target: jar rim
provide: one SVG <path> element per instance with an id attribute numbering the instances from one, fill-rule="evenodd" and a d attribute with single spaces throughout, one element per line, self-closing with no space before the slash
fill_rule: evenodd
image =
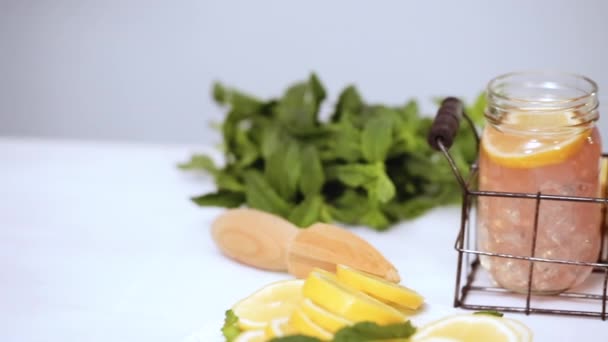
<path id="1" fill-rule="evenodd" d="M 590 78 L 580 74 L 560 71 L 548 70 L 525 70 L 506 73 L 498 76 L 489 81 L 486 87 L 488 97 L 498 98 L 512 102 L 530 104 L 538 103 L 549 104 L 562 104 L 580 101 L 592 97 L 597 96 L 598 88 L 597 83 Z M 542 100 L 532 100 L 519 97 L 501 94 L 497 91 L 500 85 L 508 82 L 508 80 L 526 76 L 530 77 L 547 76 L 547 80 L 563 78 L 564 79 L 569 78 L 572 80 L 583 81 L 588 87 L 588 89 L 577 89 L 582 91 L 584 93 L 579 96 L 562 99 Z"/>

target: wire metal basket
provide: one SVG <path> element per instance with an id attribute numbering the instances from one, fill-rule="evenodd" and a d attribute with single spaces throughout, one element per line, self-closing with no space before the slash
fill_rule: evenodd
<path id="1" fill-rule="evenodd" d="M 476 188 L 475 181 L 478 174 L 477 163 L 472 164 L 469 175 L 465 178 L 458 168 L 449 151 L 458 129 L 460 118 L 464 118 L 475 134 L 479 146 L 479 137 L 472 121 L 463 110 L 462 103 L 454 98 L 447 98 L 441 105 L 428 137 L 429 144 L 442 153 L 450 165 L 454 175 L 462 190 L 462 202 L 460 227 L 454 246 L 458 254 L 454 299 L 454 306 L 471 310 L 493 310 L 507 312 L 531 313 L 592 317 L 596 317 L 606 321 L 608 317 L 607 309 L 608 267 L 608 241 L 606 233 L 606 214 L 608 199 L 604 198 L 552 195 L 540 193 L 530 193 L 483 191 Z M 564 201 L 601 204 L 602 215 L 601 232 L 602 242 L 597 262 L 586 262 L 538 257 L 535 254 L 537 239 L 540 205 L 541 201 Z M 530 256 L 496 253 L 479 250 L 475 244 L 473 214 L 477 200 L 481 197 L 493 197 L 530 199 L 535 201 L 534 222 Z M 532 288 L 535 263 L 549 263 L 567 265 L 587 266 L 593 268 L 592 275 L 579 287 L 551 296 L 533 294 Z M 529 261 L 527 291 L 523 294 L 517 294 L 494 284 L 485 270 L 480 265 L 480 256 Z M 608 154 L 604 154 L 602 158 L 608 158 Z M 511 305 L 515 302 L 520 305 Z"/>

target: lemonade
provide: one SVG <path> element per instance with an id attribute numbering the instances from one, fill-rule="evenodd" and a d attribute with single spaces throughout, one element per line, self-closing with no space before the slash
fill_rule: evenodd
<path id="1" fill-rule="evenodd" d="M 531 75 L 532 80 L 525 82 L 526 74 L 504 75 L 515 79 L 498 79 L 489 85 L 489 105 L 486 113 L 489 123 L 483 133 L 479 159 L 479 190 L 570 196 L 600 197 L 600 170 L 601 148 L 600 136 L 593 122 L 598 118 L 595 90 L 582 94 L 572 94 L 582 90 L 581 82 L 569 89 L 576 76 L 559 74 L 560 82 L 540 82 L 540 78 L 554 75 Z M 592 203 L 542 200 L 539 207 L 538 226 L 534 256 L 541 258 L 588 262 L 597 262 L 600 245 L 601 204 Z M 480 251 L 525 256 L 532 256 L 536 200 L 532 199 L 479 196 L 478 201 L 477 241 Z M 559 293 L 581 283 L 592 272 L 590 267 L 541 262 L 536 262 L 533 269 L 532 292 L 540 294 Z M 481 256 L 481 263 L 500 286 L 518 292 L 527 293 L 530 267 L 529 261 L 506 258 Z"/>

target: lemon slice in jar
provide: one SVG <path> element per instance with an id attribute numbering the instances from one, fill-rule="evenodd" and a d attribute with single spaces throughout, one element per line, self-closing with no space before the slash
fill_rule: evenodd
<path id="1" fill-rule="evenodd" d="M 534 168 L 563 162 L 579 151 L 591 134 L 591 129 L 567 127 L 576 125 L 580 122 L 573 117 L 572 113 L 565 112 L 556 114 L 537 114 L 525 113 L 509 113 L 509 121 L 501 123 L 501 128 L 499 129 L 491 125 L 487 125 L 482 136 L 482 149 L 492 161 L 503 166 L 515 168 Z M 546 132 L 547 128 L 552 132 Z"/>
<path id="2" fill-rule="evenodd" d="M 608 195 L 607 191 L 608 173 L 608 158 L 603 158 L 601 159 L 600 168 L 600 193 L 601 193 L 600 197 L 605 197 Z"/>

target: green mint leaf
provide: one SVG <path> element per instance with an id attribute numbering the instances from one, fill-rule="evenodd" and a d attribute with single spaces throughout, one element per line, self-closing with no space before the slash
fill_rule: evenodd
<path id="1" fill-rule="evenodd" d="M 223 104 L 226 103 L 226 91 L 224 87 L 221 83 L 217 82 L 215 82 L 212 87 L 212 95 L 213 99 L 219 104 Z"/>
<path id="2" fill-rule="evenodd" d="M 277 192 L 283 199 L 291 200 L 295 195 L 297 191 L 301 176 L 301 156 L 299 143 L 292 139 L 287 143 L 282 145 L 266 160 L 265 167 L 265 175 L 268 182 Z"/>
<path id="3" fill-rule="evenodd" d="M 326 97 L 326 92 L 323 85 L 322 84 L 318 77 L 315 73 L 311 73 L 310 77 L 309 78 L 308 83 L 314 94 L 315 100 L 319 105 Z"/>
<path id="4" fill-rule="evenodd" d="M 299 136 L 304 136 L 312 134 L 318 129 L 318 111 L 321 103 L 325 97 L 325 91 L 318 78 L 313 73 L 308 81 L 296 84 L 288 88 L 286 92 L 280 100 L 276 109 L 277 118 L 283 124 L 284 128 L 288 130 L 293 134 Z"/>
<path id="5" fill-rule="evenodd" d="M 475 312 L 472 314 L 479 315 L 488 315 L 498 317 L 503 317 L 504 315 L 503 313 L 496 311 L 492 310 L 489 310 L 485 311 L 481 311 Z"/>
<path id="6" fill-rule="evenodd" d="M 273 154 L 282 146 L 283 146 L 288 139 L 286 135 L 284 130 L 278 125 L 273 123 L 268 123 L 264 128 L 262 134 L 261 144 L 260 145 L 261 153 L 264 159 L 268 159 Z"/>
<path id="7" fill-rule="evenodd" d="M 251 96 L 234 89 L 224 87 L 224 86 L 217 82 L 213 85 L 212 92 L 213 98 L 218 104 L 228 106 L 237 114 L 237 117 L 242 118 L 257 113 L 263 108 L 264 104 L 263 102 Z"/>
<path id="8" fill-rule="evenodd" d="M 225 170 L 221 170 L 223 171 L 217 173 L 215 177 L 215 181 L 218 189 L 223 190 L 242 193 L 245 191 L 245 187 L 244 182 L 240 181 L 238 177 Z"/>
<path id="9" fill-rule="evenodd" d="M 239 114 L 233 110 L 230 110 L 225 120 L 222 124 L 221 129 L 223 137 L 223 144 L 225 147 L 227 157 L 238 158 L 238 151 L 235 145 L 235 137 L 238 129 L 238 125 L 241 119 L 237 117 Z M 229 159 L 229 163 L 234 160 Z"/>
<path id="10" fill-rule="evenodd" d="M 392 181 L 385 172 L 379 172 L 375 180 L 365 185 L 365 187 L 368 191 L 369 197 L 372 202 L 387 203 L 395 196 L 396 192 L 395 186 Z"/>
<path id="11" fill-rule="evenodd" d="M 293 335 L 289 336 L 282 337 L 276 338 L 274 338 L 268 342 L 322 342 L 321 340 L 314 337 L 303 335 Z"/>
<path id="12" fill-rule="evenodd" d="M 362 186 L 367 190 L 369 199 L 372 203 L 385 203 L 389 201 L 395 196 L 396 192 L 395 186 L 384 170 L 383 163 L 376 163 L 374 164 L 354 164 L 340 165 L 331 167 L 327 169 L 328 178 L 333 179 L 337 179 L 346 185 L 352 187 L 357 187 Z"/>
<path id="13" fill-rule="evenodd" d="M 357 210 L 353 210 L 349 208 L 343 208 L 332 206 L 327 206 L 327 209 L 331 217 L 336 220 L 348 224 L 355 225 L 360 223 L 360 219 L 364 214 Z"/>
<path id="14" fill-rule="evenodd" d="M 361 138 L 361 148 L 365 159 L 370 162 L 377 162 L 384 161 L 386 158 L 393 141 L 392 134 L 393 130 L 392 121 L 388 116 L 378 116 L 368 120 L 364 127 Z"/>
<path id="15" fill-rule="evenodd" d="M 330 206 L 325 203 L 324 203 L 321 208 L 319 216 L 319 221 L 323 222 L 328 223 L 334 222 L 334 218 L 331 212 L 330 207 Z"/>
<path id="16" fill-rule="evenodd" d="M 334 334 L 333 342 L 354 342 L 377 341 L 388 340 L 398 338 L 409 338 L 416 332 L 416 328 L 408 321 L 408 322 L 387 325 L 382 326 L 372 322 L 361 322 L 351 326 L 343 328 Z"/>
<path id="17" fill-rule="evenodd" d="M 346 120 L 339 123 L 329 126 L 331 134 L 328 141 L 329 153 L 327 150 L 323 155 L 325 160 L 334 160 L 336 159 L 351 162 L 355 162 L 363 158 L 361 148 L 361 131 L 356 128 L 350 121 Z"/>
<path id="18" fill-rule="evenodd" d="M 301 149 L 300 145 L 296 140 L 292 140 L 291 142 L 287 144 L 287 148 L 283 157 L 284 164 L 282 166 L 282 170 L 284 171 L 283 178 L 286 179 L 286 191 L 283 192 L 283 197 L 289 199 L 297 192 L 300 181 L 301 175 Z"/>
<path id="19" fill-rule="evenodd" d="M 333 166 L 327 169 L 327 177 L 330 179 L 336 179 L 351 187 L 361 186 L 371 182 L 378 178 L 378 176 L 381 171 L 376 164 L 348 164 L 344 165 L 339 165 Z"/>
<path id="20" fill-rule="evenodd" d="M 238 158 L 236 165 L 241 168 L 246 167 L 250 165 L 256 161 L 260 156 L 260 152 L 256 144 L 252 142 L 246 131 L 242 129 L 237 129 L 234 135 L 234 148 L 235 154 Z"/>
<path id="21" fill-rule="evenodd" d="M 331 118 L 332 121 L 343 121 L 344 119 L 348 119 L 361 111 L 364 106 L 362 99 L 360 95 L 355 87 L 351 85 L 345 88 L 339 96 L 335 111 Z"/>
<path id="22" fill-rule="evenodd" d="M 429 150 L 431 149 L 425 139 L 420 139 L 427 134 L 428 130 L 426 127 L 428 121 L 429 129 L 433 119 L 425 118 L 420 118 L 418 114 L 418 110 L 416 102 L 410 102 L 401 110 L 398 112 L 402 121 L 394 126 L 394 141 L 389 154 L 392 156 L 398 155 L 402 156 L 406 154 Z"/>
<path id="23" fill-rule="evenodd" d="M 323 198 L 319 195 L 314 195 L 305 199 L 292 210 L 288 217 L 288 220 L 298 226 L 304 228 L 309 226 L 316 222 L 318 222 L 320 217 L 323 204 Z"/>
<path id="24" fill-rule="evenodd" d="M 218 170 L 211 158 L 205 155 L 200 155 L 194 154 L 196 155 L 192 155 L 190 161 L 183 163 L 179 164 L 178 167 L 183 170 L 202 170 L 214 175 L 218 173 Z"/>
<path id="25" fill-rule="evenodd" d="M 227 342 L 231 342 L 235 340 L 237 336 L 241 333 L 241 331 L 238 325 L 238 318 L 232 310 L 227 310 L 225 313 L 224 326 L 220 329 Z"/>
<path id="26" fill-rule="evenodd" d="M 365 213 L 359 220 L 361 224 L 365 225 L 380 231 L 386 230 L 390 226 L 391 222 L 390 219 L 379 209 L 373 207 Z"/>
<path id="27" fill-rule="evenodd" d="M 342 193 L 343 194 L 334 201 L 336 205 L 342 208 L 352 208 L 356 211 L 358 208 L 363 214 L 367 209 L 368 201 L 366 196 L 361 192 L 354 189 L 347 189 Z"/>
<path id="28" fill-rule="evenodd" d="M 233 208 L 238 207 L 245 202 L 245 197 L 243 193 L 220 190 L 220 191 L 199 196 L 193 197 L 191 199 L 194 203 L 200 206 L 215 206 L 220 207 Z"/>
<path id="29" fill-rule="evenodd" d="M 325 182 L 325 176 L 322 163 L 316 147 L 313 145 L 308 145 L 301 151 L 301 165 L 300 190 L 306 196 L 320 193 Z"/>
<path id="30" fill-rule="evenodd" d="M 251 129 L 257 119 L 264 115 L 264 111 L 266 107 L 272 104 L 272 101 L 265 103 L 236 91 L 224 88 L 225 99 L 225 104 L 229 105 L 228 113 L 222 125 L 223 142 L 226 149 L 226 154 L 229 162 L 238 162 L 240 166 L 247 166 L 257 159 L 259 153 L 257 145 L 252 139 L 256 132 Z"/>
<path id="31" fill-rule="evenodd" d="M 290 206 L 287 201 L 280 196 L 271 186 L 260 172 L 256 170 L 250 170 L 245 175 L 245 182 L 246 186 L 245 191 L 247 204 L 249 207 L 269 212 L 286 218 L 290 210 Z"/>
<path id="32" fill-rule="evenodd" d="M 339 221 L 349 224 L 359 224 L 361 217 L 366 214 L 369 209 L 369 202 L 366 196 L 352 189 L 347 189 L 342 195 L 335 200 L 335 206 L 328 205 L 326 209 L 327 209 L 332 217 Z"/>
<path id="33" fill-rule="evenodd" d="M 314 128 L 316 121 L 317 109 L 317 105 L 314 101 L 314 96 L 313 92 L 308 85 L 304 83 L 295 85 L 289 88 L 286 93 L 280 101 L 277 110 L 277 116 L 286 129 L 289 129 L 293 134 L 297 130 L 306 132 Z"/>
<path id="34" fill-rule="evenodd" d="M 416 120 L 419 118 L 419 113 L 420 113 L 418 104 L 416 100 L 412 99 L 413 100 L 408 101 L 400 111 L 399 109 L 399 113 L 404 120 L 404 121 L 409 122 Z"/>

